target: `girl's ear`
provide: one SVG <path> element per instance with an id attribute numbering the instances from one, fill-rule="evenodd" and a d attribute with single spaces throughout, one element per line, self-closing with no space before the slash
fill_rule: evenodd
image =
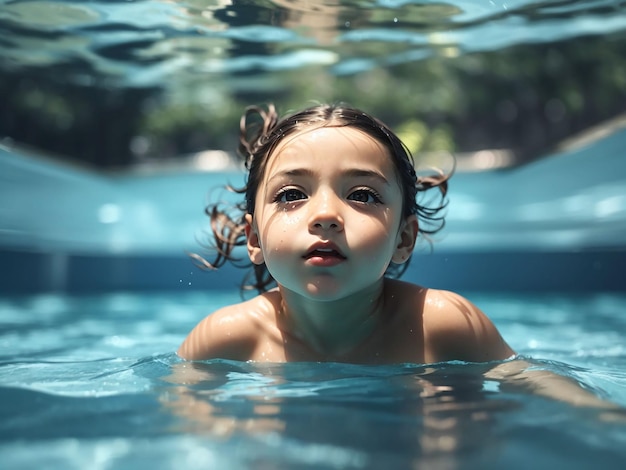
<path id="1" fill-rule="evenodd" d="M 245 220 L 246 224 L 245 227 L 245 233 L 247 240 L 247 245 L 248 255 L 251 261 L 256 265 L 260 265 L 264 263 L 264 259 L 262 249 L 261 249 L 259 237 L 257 232 L 253 225 L 253 218 L 251 214 L 245 214 Z"/>
<path id="2" fill-rule="evenodd" d="M 396 239 L 396 247 L 391 260 L 396 264 L 403 264 L 410 258 L 416 242 L 419 227 L 417 218 L 414 214 L 405 219 L 403 222 Z"/>

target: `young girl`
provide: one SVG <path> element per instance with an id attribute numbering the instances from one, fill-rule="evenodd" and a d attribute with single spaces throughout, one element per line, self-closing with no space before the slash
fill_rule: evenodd
<path id="1" fill-rule="evenodd" d="M 279 120 L 273 105 L 267 111 L 253 106 L 242 116 L 240 152 L 245 158 L 249 173 L 240 215 L 234 218 L 216 205 L 208 208 L 217 254 L 214 263 L 203 262 L 214 269 L 234 259 L 233 248 L 245 245 L 254 270 L 257 297 L 219 310 L 206 317 L 192 331 L 177 352 L 183 358 L 193 360 L 217 358 L 245 361 L 327 361 L 361 363 L 428 363 L 453 360 L 480 362 L 505 359 L 515 355 L 488 318 L 473 304 L 455 293 L 427 288 L 396 280 L 408 266 L 418 235 L 433 234 L 442 227 L 448 176 L 417 178 L 410 153 L 395 134 L 380 121 L 359 110 L 344 106 L 318 105 Z M 433 208 L 418 204 L 417 193 L 433 188 L 439 189 L 442 203 Z M 257 113 L 262 119 L 262 127 L 255 132 L 248 120 Z"/>

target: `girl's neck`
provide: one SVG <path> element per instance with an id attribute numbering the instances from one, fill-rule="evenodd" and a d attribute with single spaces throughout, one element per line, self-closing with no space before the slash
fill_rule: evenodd
<path id="1" fill-rule="evenodd" d="M 377 328 L 384 312 L 384 279 L 381 279 L 376 285 L 347 297 L 333 301 L 318 301 L 305 298 L 280 286 L 281 298 L 281 308 L 278 321 L 279 328 L 290 335 L 295 337 L 307 347 L 326 358 L 336 358 L 352 351 L 370 337 Z"/>

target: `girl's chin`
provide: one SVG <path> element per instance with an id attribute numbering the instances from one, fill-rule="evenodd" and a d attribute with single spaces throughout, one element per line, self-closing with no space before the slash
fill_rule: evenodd
<path id="1" fill-rule="evenodd" d="M 324 301 L 331 301 L 340 299 L 345 297 L 346 293 L 343 288 L 339 284 L 336 279 L 327 279 L 329 280 L 317 281 L 311 281 L 304 284 L 294 285 L 290 283 L 279 284 L 280 289 L 287 298 L 293 297 L 294 295 L 311 300 Z"/>
<path id="2" fill-rule="evenodd" d="M 342 284 L 335 279 L 331 280 L 324 280 L 324 282 L 310 282 L 303 286 L 293 289 L 287 289 L 292 293 L 313 301 L 328 302 L 342 300 L 346 300 L 355 295 L 361 295 L 365 293 L 366 289 L 358 289 Z"/>
<path id="3" fill-rule="evenodd" d="M 334 283 L 322 283 L 310 284 L 306 286 L 304 294 L 309 298 L 313 300 L 328 301 L 336 300 L 345 296 L 342 291 L 339 287 L 336 282 Z"/>

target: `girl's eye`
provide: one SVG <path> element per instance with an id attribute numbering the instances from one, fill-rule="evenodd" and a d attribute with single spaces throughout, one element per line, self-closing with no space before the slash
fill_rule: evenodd
<path id="1" fill-rule="evenodd" d="M 287 203 L 296 201 L 301 200 L 306 198 L 306 195 L 301 191 L 297 189 L 292 188 L 288 188 L 280 191 L 274 198 L 274 202 Z"/>
<path id="2" fill-rule="evenodd" d="M 380 196 L 374 191 L 370 189 L 358 189 L 351 193 L 348 197 L 348 199 L 358 202 L 362 203 L 373 204 L 378 204 L 382 202 Z"/>

